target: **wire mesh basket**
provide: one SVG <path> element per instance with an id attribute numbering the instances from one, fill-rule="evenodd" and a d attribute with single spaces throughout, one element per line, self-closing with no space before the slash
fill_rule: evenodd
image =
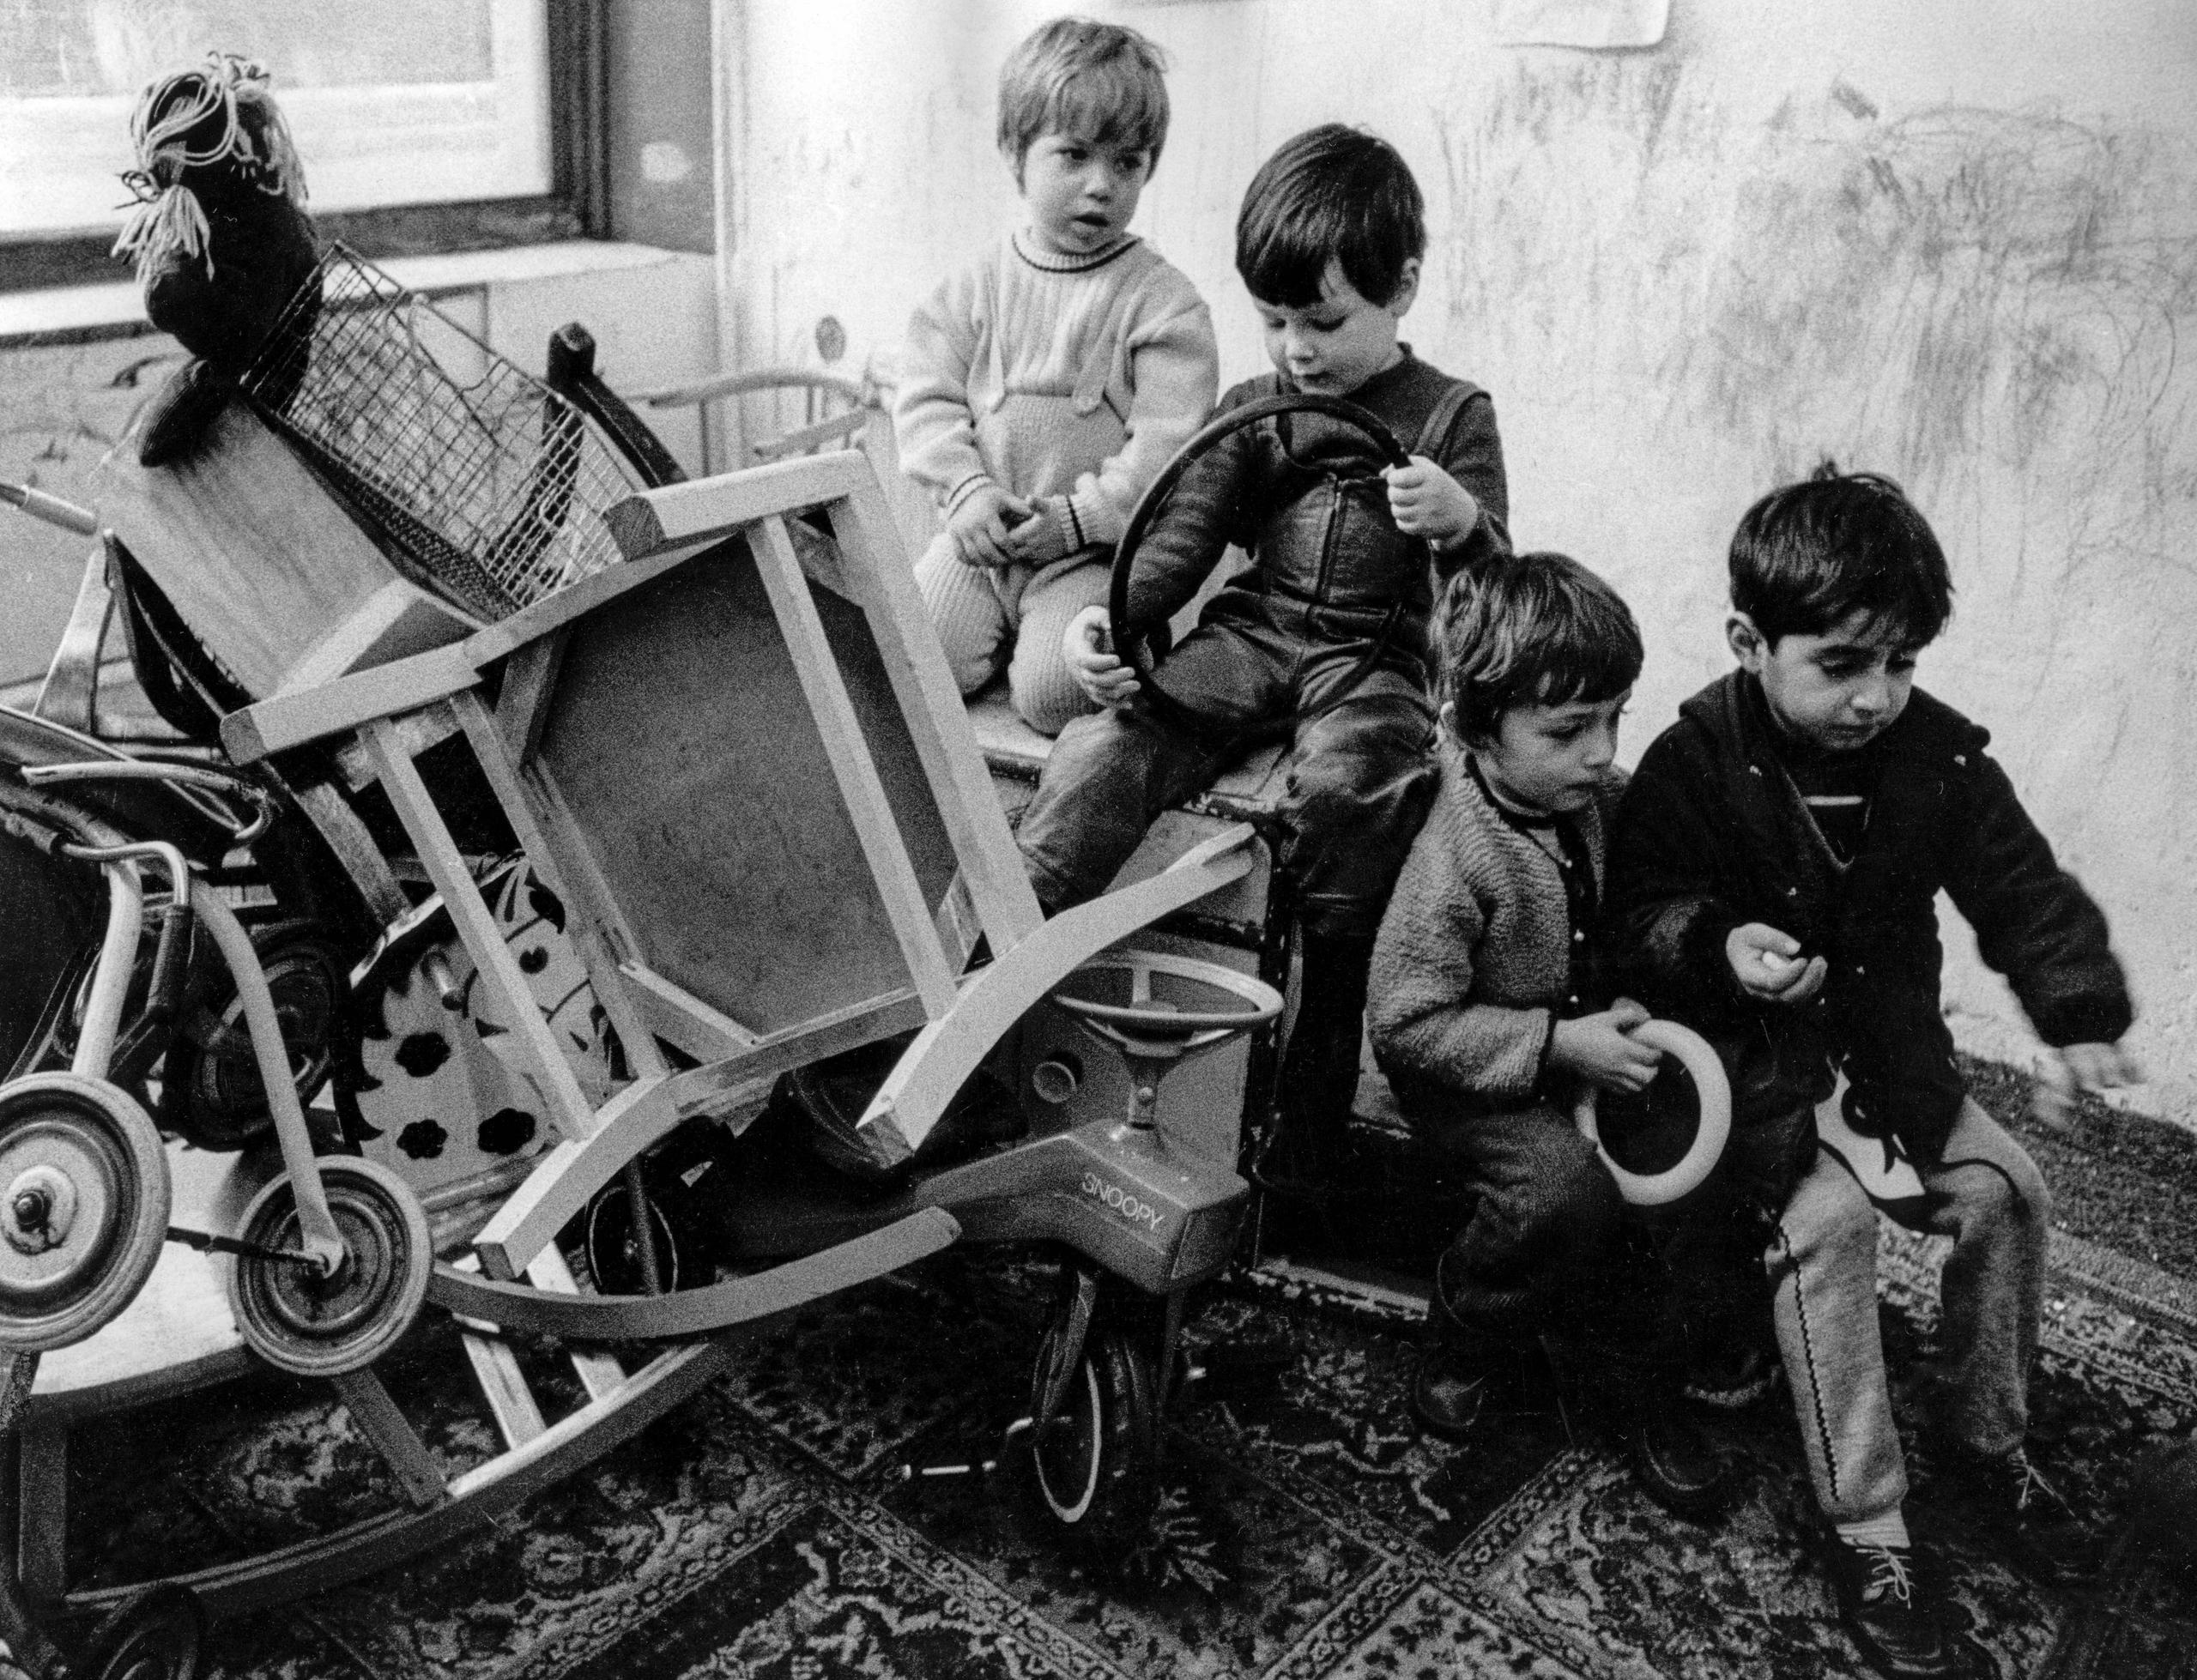
<path id="1" fill-rule="evenodd" d="M 570 403 L 379 270 L 338 244 L 294 299 L 240 382 L 263 416 L 304 451 L 408 574 L 484 620 L 499 619 L 621 559 L 602 516 L 640 486 L 639 480 Z"/>

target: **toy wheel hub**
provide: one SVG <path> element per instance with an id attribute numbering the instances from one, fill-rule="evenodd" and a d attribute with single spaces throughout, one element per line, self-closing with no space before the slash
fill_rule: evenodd
<path id="1" fill-rule="evenodd" d="M 105 1264 L 113 1244 L 121 1204 L 129 1194 L 121 1176 L 127 1168 L 106 1141 L 64 1109 L 30 1119 L 0 1140 L 0 1173 L 8 1181 L 3 1213 L 0 1213 L 0 1296 L 27 1303 L 65 1292 Z"/>
<path id="2" fill-rule="evenodd" d="M 5 1199 L 9 1216 L 3 1228 L 7 1241 L 21 1254 L 42 1254 L 63 1243 L 73 1225 L 78 1201 L 73 1179 L 52 1164 L 40 1164 L 21 1172 L 9 1187 Z"/>
<path id="3" fill-rule="evenodd" d="M 135 1298 L 160 1257 L 170 1210 L 166 1157 L 153 1121 L 128 1094 L 106 1081 L 64 1072 L 30 1075 L 0 1086 L 0 1347 L 17 1352 L 49 1351 L 84 1340 L 113 1319 Z"/>
<path id="4" fill-rule="evenodd" d="M 325 1276 L 303 1265 L 269 1266 L 265 1278 L 266 1303 L 274 1320 L 302 1335 L 327 1338 L 342 1334 L 371 1318 L 396 1282 L 395 1250 L 401 1238 L 394 1230 L 388 1210 L 331 1196 L 331 1211 L 345 1249 L 332 1272 Z M 302 1249 L 305 1237 L 294 1212 L 281 1223 L 274 1246 L 294 1251 Z"/>
<path id="5" fill-rule="evenodd" d="M 232 1282 L 232 1305 L 248 1345 L 275 1367 L 300 1375 L 335 1375 L 364 1368 L 395 1344 L 413 1322 L 424 1299 L 433 1259 L 426 1215 L 403 1181 L 378 1163 L 354 1158 L 327 1158 L 318 1163 L 325 1194 L 345 1253 L 335 1272 L 324 1277 L 308 1266 L 249 1256 L 239 1258 Z M 294 1253 L 305 1246 L 294 1199 L 287 1174 L 266 1185 L 245 1212 L 241 1236 L 255 1247 Z"/>

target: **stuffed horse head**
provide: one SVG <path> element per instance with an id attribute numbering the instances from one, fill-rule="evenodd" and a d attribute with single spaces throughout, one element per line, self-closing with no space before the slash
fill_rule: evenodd
<path id="1" fill-rule="evenodd" d="M 121 178 L 138 201 L 114 247 L 114 254 L 134 260 L 151 319 L 194 354 L 232 372 L 247 365 L 314 266 L 318 242 L 304 210 L 306 191 L 303 172 L 263 68 L 236 55 L 213 53 L 203 65 L 160 76 L 143 89 L 130 117 L 137 165 Z"/>

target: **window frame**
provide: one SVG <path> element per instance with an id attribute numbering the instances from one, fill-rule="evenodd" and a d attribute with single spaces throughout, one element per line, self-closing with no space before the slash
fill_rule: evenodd
<path id="1" fill-rule="evenodd" d="M 546 0 L 551 184 L 546 195 L 314 214 L 314 222 L 324 241 L 339 240 L 369 258 L 381 259 L 508 248 L 570 239 L 608 238 L 609 206 L 607 104 L 607 0 Z M 0 293 L 126 281 L 129 271 L 112 256 L 113 233 L 106 232 L 0 240 Z"/>

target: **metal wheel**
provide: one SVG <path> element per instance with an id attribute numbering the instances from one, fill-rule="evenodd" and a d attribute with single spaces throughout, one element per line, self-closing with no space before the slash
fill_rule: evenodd
<path id="1" fill-rule="evenodd" d="M 1081 1360 L 1055 1417 L 1031 1448 L 1037 1489 L 1049 1513 L 1080 1541 L 1103 1552 L 1125 1552 L 1146 1539 L 1159 1495 L 1157 1384 L 1150 1357 L 1117 1326 L 1094 1326 L 1087 1335 Z M 1059 1351 L 1060 1332 L 1056 1326 L 1041 1344 L 1033 1375 L 1033 1411 L 1043 1394 Z"/>
<path id="2" fill-rule="evenodd" d="M 335 1157 L 319 1162 L 321 1176 L 347 1254 L 333 1277 L 321 1278 L 307 1266 L 239 1255 L 229 1280 L 232 1307 L 248 1346 L 277 1368 L 299 1375 L 334 1376 L 364 1369 L 389 1350 L 413 1324 L 426 1297 L 433 1260 L 429 1225 L 418 1199 L 396 1173 L 363 1157 Z M 302 1239 L 287 1174 L 270 1181 L 247 1206 L 239 1236 L 245 1242 L 275 1249 L 297 1249 Z"/>
<path id="3" fill-rule="evenodd" d="M 193 1680 L 205 1631 L 204 1612 L 196 1595 L 186 1587 L 168 1583 L 153 1586 L 134 1594 L 102 1620 L 67 1671 L 73 1680 Z"/>
<path id="4" fill-rule="evenodd" d="M 587 1206 L 584 1224 L 584 1250 L 590 1274 L 600 1293 L 626 1295 L 645 1293 L 645 1284 L 628 1185 L 615 1179 L 596 1193 Z M 652 1195 L 644 1198 L 655 1246 L 657 1275 L 665 1291 L 677 1290 L 682 1284 L 681 1244 L 663 1204 Z"/>
<path id="5" fill-rule="evenodd" d="M 156 1127 L 136 1101 L 114 1085 L 72 1073 L 32 1075 L 0 1089 L 0 1346 L 17 1352 L 48 1351 L 87 1339 L 120 1314 L 138 1294 L 160 1256 L 169 1215 L 170 1184 L 166 1159 Z"/>
<path id="6" fill-rule="evenodd" d="M 164 1082 L 163 1122 L 188 1141 L 209 1151 L 239 1151 L 271 1131 L 274 1123 L 235 990 L 224 985 L 217 1006 L 196 1011 L 169 1045 Z M 261 958 L 301 1105 L 307 1105 L 329 1075 L 343 1016 L 348 978 L 342 954 L 324 932 L 308 925 L 293 923 L 255 931 L 252 940 Z"/>

